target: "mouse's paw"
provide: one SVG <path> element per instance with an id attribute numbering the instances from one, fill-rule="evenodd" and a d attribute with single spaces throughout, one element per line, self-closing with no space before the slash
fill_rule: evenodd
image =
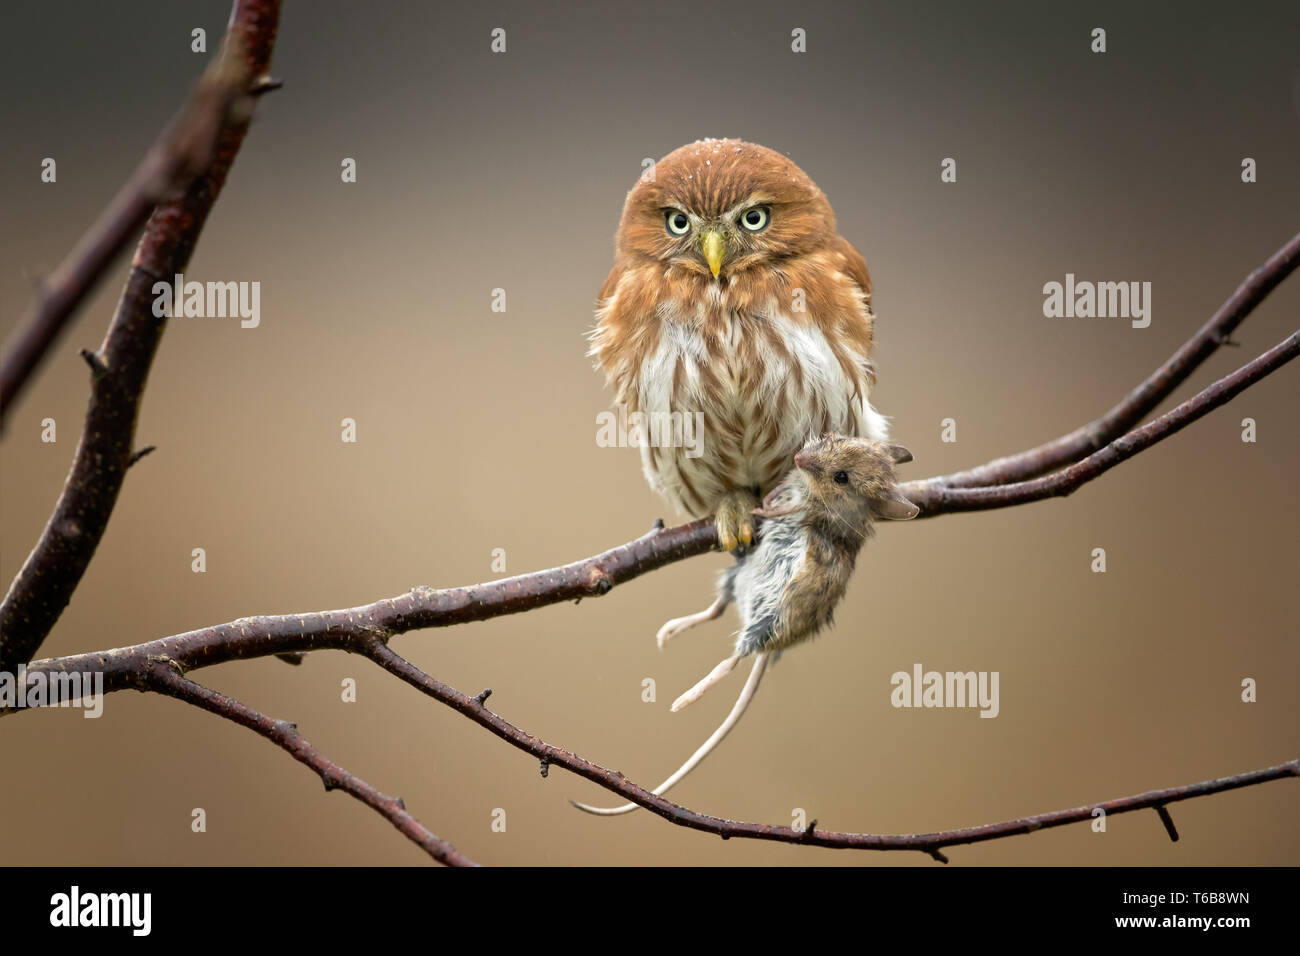
<path id="1" fill-rule="evenodd" d="M 667 621 L 659 630 L 656 636 L 657 647 L 662 650 L 665 645 L 669 640 L 689 627 L 689 618 L 678 618 Z"/>
<path id="2" fill-rule="evenodd" d="M 658 646 L 661 650 L 669 640 L 686 630 L 701 623 L 714 620 L 723 614 L 729 599 L 722 594 L 706 609 L 697 613 L 669 620 L 659 630 L 656 637 Z"/>
<path id="3" fill-rule="evenodd" d="M 720 662 L 706 677 L 700 680 L 696 685 L 676 699 L 670 708 L 673 713 L 678 712 L 696 701 L 709 689 L 728 675 L 741 657 L 734 656 Z"/>
<path id="4" fill-rule="evenodd" d="M 754 525 L 753 510 L 758 504 L 758 496 L 747 490 L 734 490 L 724 495 L 715 510 L 715 522 L 719 539 L 722 549 L 729 552 L 750 545 L 754 538 Z"/>

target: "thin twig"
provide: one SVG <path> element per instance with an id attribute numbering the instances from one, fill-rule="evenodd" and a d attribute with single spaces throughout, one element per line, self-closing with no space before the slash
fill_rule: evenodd
<path id="1" fill-rule="evenodd" d="M 1068 495 L 1123 461 L 1177 432 L 1233 398 L 1243 390 L 1300 355 L 1300 332 L 1297 332 L 1250 363 L 1218 381 L 1155 420 L 1126 434 L 1097 452 L 1054 474 L 1018 483 L 986 487 L 960 488 L 932 484 L 927 481 L 906 484 L 900 487 L 905 496 L 921 508 L 921 517 L 954 512 L 994 509 Z"/>
<path id="2" fill-rule="evenodd" d="M 0 353 L 0 432 L 3 428 L 10 408 L 79 305 L 104 276 L 120 252 L 139 231 L 158 202 L 170 194 L 186 189 L 195 178 L 206 172 L 212 160 L 218 135 L 230 116 L 247 114 L 248 81 L 242 69 L 230 69 L 239 61 L 219 56 L 205 73 L 184 108 L 142 160 L 137 169 L 57 268 L 38 284 L 35 300 Z"/>
<path id="3" fill-rule="evenodd" d="M 558 765 L 676 824 L 727 838 L 743 838 L 839 849 L 922 852 L 946 863 L 942 848 L 993 840 L 1094 819 L 1098 809 L 1116 815 L 1300 775 L 1300 759 L 1267 768 L 1183 786 L 1139 794 L 993 824 L 919 834 L 869 834 L 740 822 L 707 815 L 665 800 L 618 773 L 532 736 L 485 707 L 486 693 L 471 697 L 427 674 L 388 647 L 382 634 L 368 631 L 351 637 L 339 647 L 365 656 L 391 674 L 465 716 L 508 743 L 538 759 L 546 770 Z M 314 754 L 291 725 L 280 724 L 185 678 L 182 664 L 161 655 L 136 661 L 129 684 L 105 681 L 104 691 L 133 687 L 170 694 L 244 725 L 266 736 L 312 767 L 329 765 L 322 777 L 326 783 L 342 786 L 339 768 L 315 754 L 317 764 L 304 757 Z M 66 670 L 66 658 L 32 663 L 28 673 Z M 381 807 L 363 793 L 348 791 L 385 814 L 405 810 L 399 802 Z M 398 826 L 407 836 L 420 842 L 405 826 Z M 114 651 L 99 655 L 107 664 Z M 393 800 L 375 792 L 380 800 Z"/>
<path id="4" fill-rule="evenodd" d="M 1094 819 L 1098 807 L 1110 816 L 1285 778 L 1300 776 L 1300 759 L 1276 766 L 1175 788 L 1156 790 L 1078 807 L 1025 817 L 1000 823 L 921 834 L 886 835 L 845 832 L 741 822 L 701 814 L 656 795 L 625 778 L 622 773 L 597 765 L 578 755 L 553 746 L 520 729 L 486 708 L 483 703 L 428 675 L 375 638 L 364 642 L 360 651 L 395 676 L 460 713 L 517 748 L 545 762 L 546 767 L 561 766 L 676 824 L 727 838 L 745 838 L 840 849 L 921 851 L 945 862 L 947 858 L 936 852 L 943 848 L 992 840 Z"/>
<path id="5" fill-rule="evenodd" d="M 106 528 L 127 471 L 135 455 L 135 426 L 148 373 L 167 320 L 153 315 L 152 284 L 184 270 L 248 128 L 252 108 L 226 112 L 206 172 L 193 179 L 183 193 L 157 203 L 134 255 L 132 268 L 112 322 L 92 365 L 91 396 L 85 424 L 72 467 L 51 517 L 0 606 L 0 671 L 13 671 L 17 665 L 32 658 L 66 606 L 90 562 Z M 220 58 L 222 75 L 237 75 L 238 89 L 246 89 L 266 74 L 275 39 L 280 9 L 279 0 L 237 0 Z"/>
<path id="6" fill-rule="evenodd" d="M 1300 265 L 1300 236 L 1299 232 L 1262 265 L 1250 274 L 1196 334 L 1125 398 L 1100 418 L 1046 444 L 960 472 L 928 479 L 927 485 L 954 487 L 974 487 L 1013 483 L 1032 478 L 1073 462 L 1099 449 L 1127 431 L 1158 405 L 1217 349 L 1228 342 L 1232 332 L 1274 288 Z"/>
<path id="7" fill-rule="evenodd" d="M 275 720 L 234 700 L 186 678 L 164 660 L 155 660 L 148 663 L 142 676 L 144 688 L 178 699 L 246 727 L 271 741 L 319 775 L 327 791 L 337 789 L 344 791 L 385 817 L 403 835 L 426 851 L 435 860 L 448 866 L 476 866 L 474 862 L 461 853 L 451 844 L 430 831 L 408 812 L 402 800 L 385 794 L 326 758 L 300 734 L 293 723 Z"/>

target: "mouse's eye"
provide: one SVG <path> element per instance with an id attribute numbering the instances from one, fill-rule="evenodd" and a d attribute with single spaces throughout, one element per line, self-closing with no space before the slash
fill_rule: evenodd
<path id="1" fill-rule="evenodd" d="M 838 484 L 847 484 L 849 480 L 848 472 L 842 470 L 836 472 L 833 477 L 835 482 Z"/>
<path id="2" fill-rule="evenodd" d="M 666 223 L 668 232 L 674 236 L 682 236 L 687 234 L 690 230 L 690 222 L 686 214 L 679 210 L 671 209 L 666 211 Z"/>
<path id="3" fill-rule="evenodd" d="M 740 222 L 745 229 L 750 232 L 759 232 L 766 228 L 770 220 L 770 213 L 766 207 L 759 206 L 751 208 L 741 215 Z"/>

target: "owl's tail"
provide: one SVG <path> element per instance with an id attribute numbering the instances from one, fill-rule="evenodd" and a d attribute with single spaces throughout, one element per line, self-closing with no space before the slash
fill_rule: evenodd
<path id="1" fill-rule="evenodd" d="M 748 678 L 736 702 L 727 717 L 702 746 L 671 776 L 652 791 L 655 796 L 664 794 L 688 774 L 711 753 L 737 724 L 755 696 L 768 662 L 768 654 L 758 653 Z M 630 803 L 616 807 L 596 807 L 570 800 L 574 807 L 594 815 L 611 816 L 625 814 L 638 808 L 638 804 Z"/>

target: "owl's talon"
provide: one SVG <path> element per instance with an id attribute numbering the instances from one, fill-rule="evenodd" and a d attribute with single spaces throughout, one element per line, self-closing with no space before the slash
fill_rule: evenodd
<path id="1" fill-rule="evenodd" d="M 715 514 L 715 520 L 719 541 L 723 550 L 730 552 L 753 543 L 754 527 L 751 512 L 757 504 L 757 497 L 749 491 L 738 490 L 727 493 L 718 504 Z"/>

